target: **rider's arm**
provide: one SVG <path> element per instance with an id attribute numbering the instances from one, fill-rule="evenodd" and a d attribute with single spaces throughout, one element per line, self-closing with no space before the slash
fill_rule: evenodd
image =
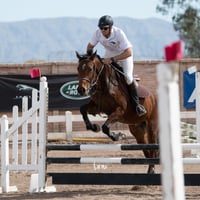
<path id="1" fill-rule="evenodd" d="M 104 59 L 104 63 L 107 64 L 109 64 L 113 62 L 117 62 L 117 61 L 125 59 L 131 56 L 132 56 L 132 48 L 131 47 L 126 49 L 122 52 L 122 53 L 116 56 L 109 58 Z"/>
<path id="2" fill-rule="evenodd" d="M 119 60 L 122 60 L 127 58 L 131 56 L 132 56 L 132 48 L 130 47 L 126 49 L 122 52 L 122 53 L 112 58 L 115 62 Z"/>

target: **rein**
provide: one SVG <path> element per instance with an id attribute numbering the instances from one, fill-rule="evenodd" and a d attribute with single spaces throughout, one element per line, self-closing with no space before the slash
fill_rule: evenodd
<path id="1" fill-rule="evenodd" d="M 91 84 L 92 87 L 96 85 L 98 81 L 100 76 L 105 66 L 105 64 L 102 64 L 101 68 L 98 74 L 97 74 L 96 81 L 93 84 Z M 95 66 L 96 66 L 96 65 Z M 95 68 L 96 68 L 96 67 Z"/>
<path id="2" fill-rule="evenodd" d="M 120 70 L 111 63 L 111 67 L 116 71 L 124 76 L 125 76 L 125 73 L 124 72 Z"/>

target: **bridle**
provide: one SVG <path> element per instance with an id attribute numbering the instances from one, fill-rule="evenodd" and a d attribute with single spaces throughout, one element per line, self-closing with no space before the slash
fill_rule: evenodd
<path id="1" fill-rule="evenodd" d="M 94 69 L 93 71 L 92 78 L 90 79 L 86 77 L 81 78 L 81 80 L 84 80 L 88 82 L 89 83 L 89 87 L 88 90 L 91 91 L 98 83 L 99 78 L 105 66 L 105 64 L 99 59 L 101 63 L 101 67 L 99 71 L 97 71 L 97 69 L 96 65 L 94 61 L 92 61 L 94 65 Z M 86 66 L 86 63 L 81 64 L 83 65 L 85 64 Z M 85 61 L 87 59 L 86 57 Z"/>

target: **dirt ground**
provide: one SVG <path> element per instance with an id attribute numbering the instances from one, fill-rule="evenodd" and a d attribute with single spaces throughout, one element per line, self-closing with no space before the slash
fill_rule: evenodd
<path id="1" fill-rule="evenodd" d="M 6 193 L 0 194 L 0 199 L 15 200 L 28 200 L 32 199 L 51 200 L 62 200 L 66 199 L 85 200 L 97 200 L 101 199 L 108 200 L 112 200 L 116 199 L 123 200 L 158 200 L 162 199 L 162 186 L 103 186 L 93 185 L 89 186 L 77 185 L 55 185 L 57 191 L 53 193 L 29 193 L 30 179 L 30 173 L 20 172 L 16 173 L 11 173 L 10 185 L 15 185 L 19 188 L 17 192 L 5 194 Z M 103 164 L 99 165 L 92 163 L 94 164 L 84 164 L 80 165 L 72 164 L 52 164 L 48 166 L 47 170 L 50 172 L 101 172 L 108 173 L 110 172 L 143 173 L 147 171 L 147 165 L 129 165 L 107 164 Z M 66 152 L 62 151 L 58 152 L 52 151 L 47 154 L 51 156 L 64 157 L 68 156 L 71 157 L 88 157 L 92 156 L 103 157 L 136 157 L 140 158 L 144 156 L 141 151 L 122 151 L 118 152 L 114 151 L 104 152 L 71 151 Z M 200 199 L 200 187 L 187 186 L 185 189 L 185 195 L 187 200 L 195 200 Z M 185 172 L 198 173 L 200 172 L 200 167 L 199 163 L 194 165 L 184 165 Z M 52 185 L 51 178 L 48 178 L 47 185 L 50 186 Z M 159 174 L 160 170 L 160 166 L 156 165 L 156 170 Z"/>

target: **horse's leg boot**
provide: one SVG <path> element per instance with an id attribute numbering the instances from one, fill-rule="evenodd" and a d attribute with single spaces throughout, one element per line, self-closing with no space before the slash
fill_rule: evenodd
<path id="1" fill-rule="evenodd" d="M 139 102 L 139 98 L 138 94 L 137 89 L 134 82 L 133 82 L 129 85 L 128 86 L 128 90 L 131 101 L 131 102 L 136 108 L 136 112 L 139 117 L 144 115 L 145 113 L 146 115 L 146 110 L 143 105 L 142 106 Z"/>

